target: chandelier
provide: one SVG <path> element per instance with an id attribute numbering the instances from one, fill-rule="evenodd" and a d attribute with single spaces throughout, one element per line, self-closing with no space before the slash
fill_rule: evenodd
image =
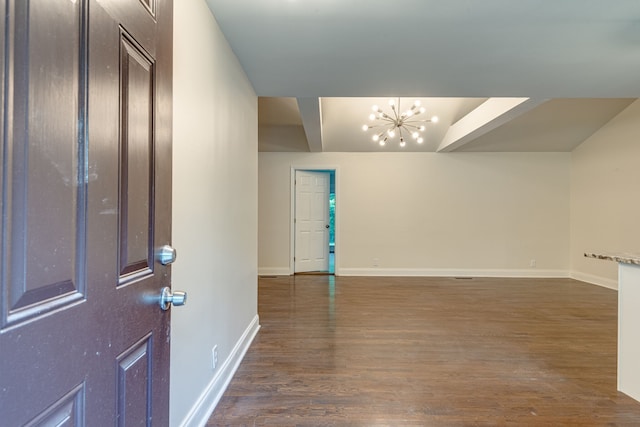
<path id="1" fill-rule="evenodd" d="M 373 124 L 366 124 L 362 126 L 363 131 L 374 129 L 375 133 L 372 137 L 373 142 L 379 142 L 380 146 L 385 146 L 388 140 L 395 138 L 396 134 L 399 136 L 399 143 L 400 147 L 406 146 L 405 136 L 413 138 L 418 144 L 422 144 L 424 140 L 421 135 L 425 128 L 424 124 L 429 122 L 438 123 L 438 116 L 433 116 L 429 119 L 419 117 L 427 111 L 421 105 L 420 101 L 416 100 L 408 110 L 401 112 L 400 99 L 398 96 L 397 101 L 393 99 L 388 100 L 391 111 L 389 114 L 376 105 L 372 105 L 373 113 L 370 114 L 369 119 Z"/>

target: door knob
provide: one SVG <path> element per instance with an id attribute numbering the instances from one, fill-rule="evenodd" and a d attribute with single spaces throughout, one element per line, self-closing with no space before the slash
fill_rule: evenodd
<path id="1" fill-rule="evenodd" d="M 159 262 L 163 265 L 168 265 L 172 263 L 176 260 L 177 256 L 177 251 L 172 246 L 168 245 L 164 245 L 158 250 L 157 257 Z"/>
<path id="2" fill-rule="evenodd" d="M 331 227 L 328 225 L 326 225 L 325 228 L 327 228 L 327 229 Z"/>
<path id="3" fill-rule="evenodd" d="M 187 293 L 182 291 L 174 291 L 173 294 L 169 287 L 164 287 L 161 291 L 159 302 L 161 309 L 165 311 L 169 309 L 171 305 L 177 306 L 181 306 L 186 304 L 187 297 Z"/>

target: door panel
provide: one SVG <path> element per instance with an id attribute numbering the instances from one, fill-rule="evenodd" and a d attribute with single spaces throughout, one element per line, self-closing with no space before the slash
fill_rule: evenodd
<path id="1" fill-rule="evenodd" d="M 296 171 L 295 184 L 295 252 L 294 272 L 329 271 L 329 203 L 330 177 L 328 172 Z"/>
<path id="2" fill-rule="evenodd" d="M 172 4 L 170 0 L 0 0 L 0 29 L 6 42 L 0 46 L 2 114 L 0 118 L 2 169 L 0 176 L 2 203 L 0 286 L 0 423 L 8 425 L 152 425 L 168 425 L 169 313 L 161 311 L 156 301 L 162 287 L 170 285 L 170 268 L 154 260 L 155 249 L 171 242 L 171 88 Z"/>
<path id="3" fill-rule="evenodd" d="M 153 58 L 158 58 L 158 46 L 166 53 L 165 48 L 168 37 L 165 30 L 172 34 L 172 21 L 167 21 L 166 16 L 172 13 L 172 11 L 167 10 L 164 4 L 168 0 L 91 0 L 91 2 L 96 1 L 101 9 L 109 15 L 113 21 L 118 23 L 139 45 L 144 47 L 145 51 Z M 162 27 L 162 31 L 158 30 Z"/>
<path id="4" fill-rule="evenodd" d="M 8 220 L 3 239 L 13 249 L 6 254 L 3 285 L 2 324 L 4 328 L 44 315 L 84 298 L 84 279 L 82 275 L 84 259 L 82 237 L 78 231 L 84 227 L 84 213 L 81 208 L 86 195 L 84 189 L 76 185 L 83 172 L 82 151 L 76 143 L 61 147 L 56 144 L 57 139 L 74 142 L 80 139 L 78 120 L 83 105 L 84 81 L 79 72 L 81 51 L 79 46 L 83 31 L 81 5 L 68 2 L 48 4 L 42 0 L 37 5 L 35 1 L 14 2 L 6 38 L 9 42 L 10 66 L 8 70 L 7 129 L 5 148 L 7 156 L 3 163 L 5 183 L 3 187 L 3 213 Z M 57 53 L 52 41 L 57 38 L 72 48 Z M 52 91 L 44 81 L 49 72 L 57 88 Z M 50 254 L 46 263 L 37 255 L 42 251 Z M 49 14 L 56 17 L 55 22 L 48 22 Z M 51 110 L 51 114 L 42 115 L 42 109 Z"/>
<path id="5" fill-rule="evenodd" d="M 128 35 L 121 33 L 120 81 L 121 117 L 121 140 L 120 191 L 119 198 L 120 212 L 120 285 L 152 273 L 153 259 L 153 173 L 154 168 L 153 149 L 153 91 L 154 86 L 153 60 L 147 56 L 141 48 L 135 45 Z"/>
<path id="6" fill-rule="evenodd" d="M 147 420 L 152 416 L 152 401 L 151 396 L 152 380 L 152 336 L 148 335 L 117 357 L 118 363 L 118 384 L 117 394 L 118 398 L 117 417 L 119 426 L 145 425 Z"/>
<path id="7" fill-rule="evenodd" d="M 85 390 L 83 386 L 78 386 L 49 407 L 31 421 L 26 424 L 26 427 L 55 426 L 64 426 L 62 427 L 82 425 L 84 421 L 84 407 L 83 403 L 85 398 Z"/>

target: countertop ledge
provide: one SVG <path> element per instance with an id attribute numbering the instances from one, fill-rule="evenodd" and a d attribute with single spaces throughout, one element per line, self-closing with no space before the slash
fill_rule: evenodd
<path id="1" fill-rule="evenodd" d="M 614 261 L 619 263 L 640 265 L 640 254 L 622 253 L 584 253 L 584 257 L 606 260 Z"/>

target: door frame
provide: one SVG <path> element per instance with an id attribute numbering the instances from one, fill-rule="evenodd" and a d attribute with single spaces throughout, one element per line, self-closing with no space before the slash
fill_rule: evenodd
<path id="1" fill-rule="evenodd" d="M 290 172 L 290 227 L 289 266 L 289 274 L 294 276 L 295 272 L 294 256 L 295 254 L 295 208 L 296 204 L 295 189 L 295 177 L 296 171 L 327 172 L 333 172 L 335 177 L 335 196 L 336 200 L 334 233 L 335 239 L 334 266 L 334 275 L 338 277 L 340 268 L 339 258 L 340 248 L 339 240 L 340 206 L 340 180 L 339 167 L 334 165 L 329 165 L 321 166 L 317 165 L 309 166 L 303 166 L 292 166 Z"/>

